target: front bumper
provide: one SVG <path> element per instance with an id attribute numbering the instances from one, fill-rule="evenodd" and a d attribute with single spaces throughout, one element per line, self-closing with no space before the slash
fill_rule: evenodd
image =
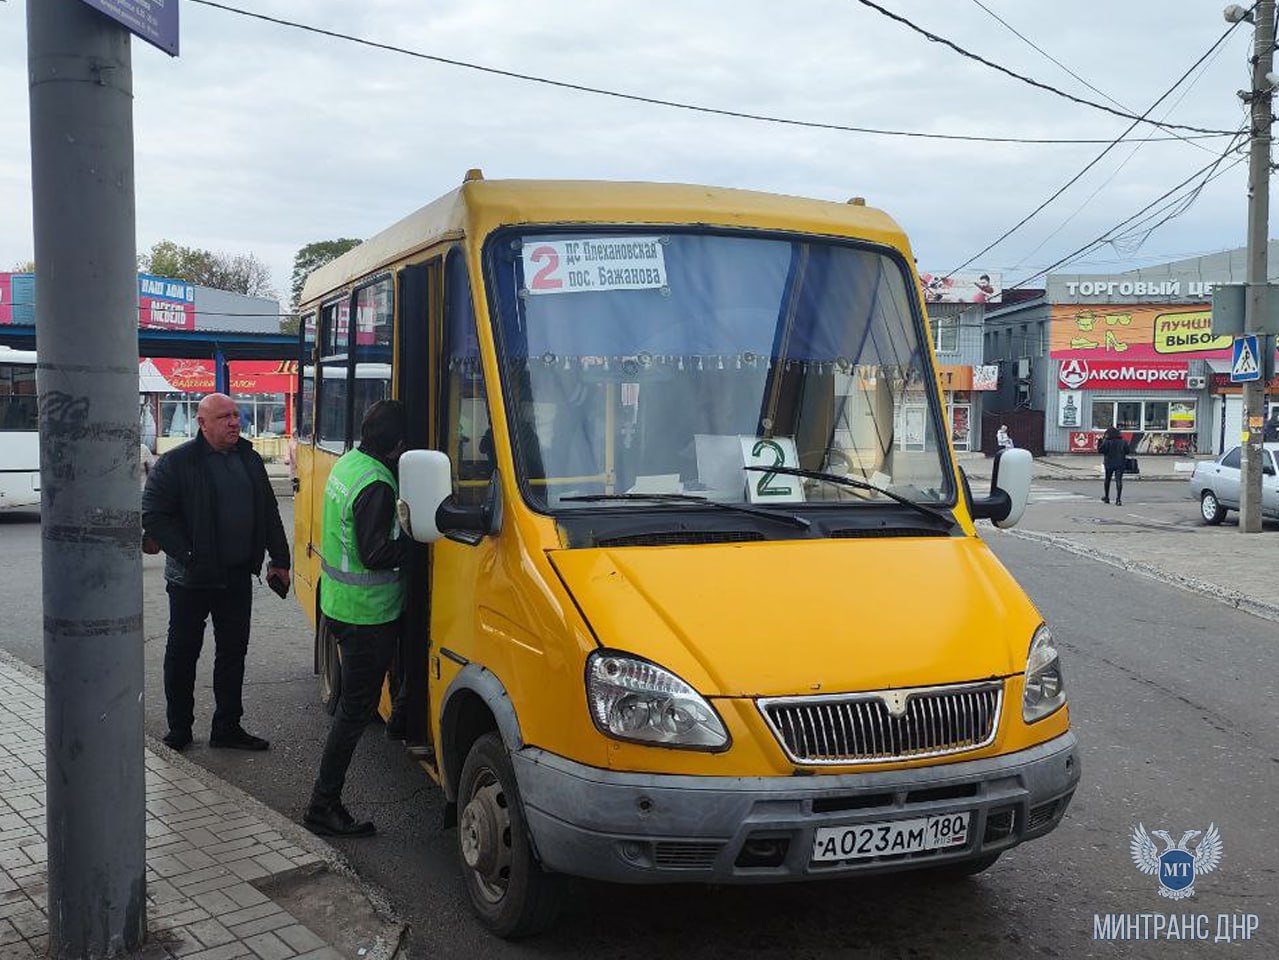
<path id="1" fill-rule="evenodd" d="M 993 758 L 879 773 L 746 778 L 657 775 L 616 772 L 585 766 L 536 748 L 526 747 L 512 757 L 528 823 L 541 863 L 552 871 L 614 882 L 641 883 L 702 882 L 727 883 L 776 882 L 931 867 L 983 857 L 1049 833 L 1060 821 L 1080 779 L 1076 735 L 1071 732 L 1019 753 Z M 814 829 L 961 812 L 971 812 L 968 844 L 963 848 L 831 863 L 811 863 Z M 775 852 L 761 859 L 761 848 Z"/>

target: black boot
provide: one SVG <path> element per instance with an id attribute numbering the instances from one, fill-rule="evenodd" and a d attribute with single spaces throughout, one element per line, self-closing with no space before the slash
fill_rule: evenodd
<path id="1" fill-rule="evenodd" d="M 339 800 L 329 804 L 318 804 L 313 802 L 308 808 L 303 818 L 304 823 L 312 832 L 322 836 L 347 837 L 367 837 L 375 834 L 375 825 L 370 821 L 356 821 Z"/>

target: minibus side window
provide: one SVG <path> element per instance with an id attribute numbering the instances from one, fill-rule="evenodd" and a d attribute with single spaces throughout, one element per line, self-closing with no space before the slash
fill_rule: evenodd
<path id="1" fill-rule="evenodd" d="M 487 393 L 476 334 L 475 319 L 466 265 L 461 248 L 455 248 L 448 254 L 445 265 L 443 335 L 444 375 L 441 382 L 442 418 L 440 433 L 443 451 L 448 454 L 453 467 L 454 495 L 459 505 L 478 505 L 484 503 L 489 479 L 496 468 L 496 452 L 490 421 Z"/>
<path id="2" fill-rule="evenodd" d="M 298 407 L 295 420 L 297 427 L 295 434 L 299 441 L 311 441 L 314 423 L 315 373 L 315 351 L 317 328 L 317 317 L 313 311 L 305 315 L 301 321 L 300 389 L 297 394 Z"/>
<path id="3" fill-rule="evenodd" d="M 317 413 L 317 438 L 320 445 L 337 452 L 344 452 L 349 434 L 348 376 L 349 300 L 345 299 L 322 308 L 319 354 L 320 360 L 319 407 Z"/>
<path id="4" fill-rule="evenodd" d="M 393 306 L 394 290 L 392 278 L 387 276 L 370 285 L 357 289 L 355 297 L 356 324 L 355 351 L 356 373 L 354 383 L 354 422 L 357 434 L 365 412 L 374 402 L 391 397 L 393 326 L 394 321 Z"/>

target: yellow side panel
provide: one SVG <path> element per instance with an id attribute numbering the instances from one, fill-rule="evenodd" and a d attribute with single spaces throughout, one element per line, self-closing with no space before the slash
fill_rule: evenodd
<path id="1" fill-rule="evenodd" d="M 316 590 L 319 581 L 322 504 L 323 491 L 330 470 L 339 456 L 308 444 L 299 444 L 296 453 L 296 472 L 298 488 L 294 501 L 293 577 L 298 602 L 314 626 L 317 607 Z"/>

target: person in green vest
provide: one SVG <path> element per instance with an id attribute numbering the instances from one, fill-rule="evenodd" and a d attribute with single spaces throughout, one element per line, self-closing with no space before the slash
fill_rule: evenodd
<path id="1" fill-rule="evenodd" d="M 353 752 L 378 703 L 382 684 L 397 650 L 405 594 L 399 568 L 407 557 L 410 539 L 401 535 L 396 515 L 398 488 L 395 466 L 404 448 L 406 421 L 404 407 L 398 400 L 380 400 L 369 407 L 362 420 L 360 445 L 343 456 L 333 466 L 324 490 L 321 548 L 320 604 L 341 653 L 341 686 L 338 706 L 325 744 L 318 775 L 302 822 L 319 835 L 350 837 L 373 835 L 375 828 L 371 821 L 357 821 L 342 804 L 341 796 Z"/>

